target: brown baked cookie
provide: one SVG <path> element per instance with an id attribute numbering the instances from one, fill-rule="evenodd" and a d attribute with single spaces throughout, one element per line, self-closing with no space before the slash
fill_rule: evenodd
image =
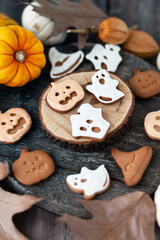
<path id="1" fill-rule="evenodd" d="M 41 150 L 37 150 L 29 152 L 27 148 L 23 148 L 21 152 L 21 156 L 13 163 L 12 167 L 13 173 L 16 179 L 20 182 L 26 185 L 32 185 L 37 183 L 47 178 L 54 173 L 55 169 L 55 165 L 52 159 L 49 154 Z"/>
<path id="2" fill-rule="evenodd" d="M 111 152 L 112 156 L 118 165 L 121 169 L 124 176 L 125 184 L 128 186 L 135 186 L 141 179 L 152 157 L 153 152 L 151 147 L 147 146 L 145 146 L 133 152 L 124 152 L 119 150 L 115 148 L 112 148 Z"/>
<path id="3" fill-rule="evenodd" d="M 133 77 L 129 79 L 129 83 L 135 95 L 139 97 L 139 98 L 146 99 L 150 98 L 160 93 L 160 74 L 157 72 L 150 70 L 149 70 L 142 72 L 137 68 L 134 73 L 134 75 Z"/>
<path id="4" fill-rule="evenodd" d="M 151 112 L 147 114 L 144 121 L 144 125 L 145 131 L 150 138 L 156 140 L 160 140 L 160 110 L 158 111 Z"/>
<path id="5" fill-rule="evenodd" d="M 10 144 L 15 143 L 23 137 L 29 130 L 32 124 L 32 120 L 30 116 L 24 109 L 18 108 L 14 108 L 10 109 L 4 113 L 1 113 L 1 110 L 0 113 L 0 142 L 2 142 L 6 144 Z"/>
<path id="6" fill-rule="evenodd" d="M 78 82 L 70 79 L 68 79 L 64 81 L 59 83 L 51 83 L 51 89 L 47 95 L 46 97 L 46 101 L 49 107 L 56 112 L 65 113 L 70 110 L 75 106 L 79 104 L 79 102 L 83 100 L 85 94 L 83 89 Z"/>

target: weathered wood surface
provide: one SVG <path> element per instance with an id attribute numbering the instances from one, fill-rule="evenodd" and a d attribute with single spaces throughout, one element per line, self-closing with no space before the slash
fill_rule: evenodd
<path id="1" fill-rule="evenodd" d="M 139 148 L 144 145 L 150 145 L 154 151 L 154 156 L 141 182 L 136 187 L 132 188 L 125 186 L 121 172 L 121 171 L 114 161 L 110 154 L 111 147 L 106 146 L 105 151 L 88 153 L 80 152 L 75 152 L 69 149 L 66 149 L 51 141 L 44 133 L 41 128 L 41 124 L 39 119 L 38 110 L 39 99 L 43 90 L 50 84 L 49 73 L 50 65 L 48 61 L 47 65 L 39 79 L 21 88 L 12 89 L 4 86 L 0 86 L 0 109 L 3 112 L 12 107 L 23 107 L 31 116 L 33 121 L 33 125 L 30 131 L 22 140 L 15 144 L 11 145 L 7 145 L 0 143 L 0 161 L 8 160 L 10 164 L 18 158 L 23 147 L 28 147 L 30 150 L 41 149 L 48 152 L 54 160 L 56 165 L 56 170 L 55 174 L 46 180 L 34 186 L 24 186 L 16 181 L 12 174 L 8 178 L 9 185 L 21 193 L 37 194 L 45 196 L 49 194 L 51 196 L 41 203 L 39 205 L 44 208 L 55 213 L 60 214 L 68 212 L 77 216 L 89 217 L 91 215 L 75 200 L 79 198 L 83 198 L 83 196 L 72 192 L 67 186 L 65 182 L 67 175 L 79 172 L 83 166 L 93 169 L 97 168 L 100 165 L 104 163 L 107 168 L 111 177 L 111 185 L 108 191 L 96 197 L 99 199 L 111 199 L 118 195 L 137 190 L 147 190 L 157 173 L 158 161 L 160 157 L 160 146 L 157 142 L 152 140 L 145 134 L 143 124 L 145 115 L 150 111 L 158 110 L 160 97 L 158 96 L 146 101 L 136 100 L 135 110 L 133 119 L 133 123 L 130 129 L 120 142 L 117 142 L 114 146 L 125 151 L 131 151 Z M 131 77 L 135 68 L 140 66 L 141 70 L 154 69 L 151 65 L 136 57 L 122 52 L 123 61 L 117 72 L 120 76 L 126 80 Z M 79 68 L 79 70 L 92 68 L 91 63 L 85 60 Z M 66 52 L 76 51 L 76 47 L 68 46 L 59 47 L 59 51 L 63 49 Z M 84 49 L 86 53 L 90 51 L 91 47 L 87 47 Z M 158 185 L 157 181 L 153 189 Z"/>
<path id="2" fill-rule="evenodd" d="M 94 0 L 102 9 L 113 16 L 116 16 L 126 20 L 128 25 L 130 26 L 136 23 L 138 23 L 140 29 L 145 30 L 153 35 L 160 45 L 160 19 L 159 15 L 160 9 L 160 0 L 133 0 Z M 65 225 L 57 221 L 57 216 L 41 209 L 36 207 L 34 207 L 26 212 L 18 215 L 14 217 L 14 220 L 19 229 L 27 236 L 32 240 L 41 240 L 45 239 L 50 240 L 71 240 L 71 236 L 67 230 Z M 9 15 L 14 18 L 20 23 L 21 12 L 23 7 L 21 6 L 14 7 L 18 0 L 6 0 L 4 1 L 0 1 L 0 11 L 5 13 Z M 15 159 L 18 155 L 17 151 L 14 154 L 14 146 L 12 146 L 10 150 L 5 152 L 1 157 L 3 160 L 7 154 L 7 158 L 12 157 L 12 155 Z M 160 104 L 154 107 L 154 102 L 157 102 L 157 96 L 156 99 L 152 100 L 152 105 L 148 103 L 148 107 L 145 107 L 145 111 L 152 109 L 153 110 L 160 108 Z M 29 98 L 28 90 L 26 88 L 26 92 L 25 96 L 18 97 L 18 100 L 25 99 Z M 139 103 L 136 108 L 139 112 L 143 109 L 143 102 Z M 157 240 L 160 238 L 160 228 L 156 227 L 156 232 Z M 2 106 L 8 101 L 12 104 L 12 101 L 8 95 L 7 99 L 3 100 Z M 150 63 L 155 65 L 155 58 L 151 58 Z M 88 165 L 92 158 L 86 158 Z M 154 159 L 156 154 L 159 150 L 155 148 Z M 151 173 L 150 171 L 146 173 L 149 178 Z M 150 164 L 155 165 L 155 159 Z M 76 39 L 70 36 L 69 40 Z M 144 116 L 140 116 L 140 120 L 142 120 Z M 141 123 L 141 129 L 143 126 L 142 121 Z M 129 151 L 129 147 L 127 143 L 127 148 Z M 104 153 L 104 156 L 107 156 L 107 153 Z M 4 91 L 0 91 L 0 95 Z M 32 102 L 28 101 L 28 105 Z M 0 150 L 4 147 L 0 146 Z M 136 124 L 135 119 L 133 124 Z M 147 184 L 151 183 L 148 180 Z M 149 145 L 149 138 L 147 142 Z M 113 161 L 114 169 L 115 163 Z M 143 138 L 142 143 L 143 145 Z M 123 150 L 123 143 L 122 148 Z M 104 7 L 107 6 L 107 8 Z M 25 146 L 25 140 L 24 143 Z"/>

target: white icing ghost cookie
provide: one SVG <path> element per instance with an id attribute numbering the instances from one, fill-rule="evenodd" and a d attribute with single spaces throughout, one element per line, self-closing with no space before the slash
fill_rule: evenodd
<path id="1" fill-rule="evenodd" d="M 52 65 L 52 67 L 50 73 L 50 77 L 53 79 L 55 79 L 63 76 L 67 74 L 72 72 L 80 65 L 84 58 L 84 53 L 81 51 L 80 50 L 74 53 L 68 54 L 62 53 L 58 51 L 55 47 L 51 47 L 49 51 L 49 59 Z"/>
<path id="2" fill-rule="evenodd" d="M 101 141 L 105 140 L 103 139 L 105 138 L 110 126 L 110 123 L 105 120 L 102 116 L 102 109 L 92 107 L 90 104 L 86 103 L 84 105 L 83 103 L 77 111 L 80 114 L 76 115 L 72 115 L 70 118 L 72 126 L 72 136 L 75 137 L 86 137 L 97 140 Z"/>
<path id="3" fill-rule="evenodd" d="M 124 96 L 124 93 L 117 89 L 118 84 L 119 84 L 118 80 L 112 79 L 109 74 L 105 69 L 104 69 L 97 71 L 92 77 L 92 84 L 86 86 L 86 89 L 93 94 L 94 94 L 98 101 L 102 102 L 100 103 L 108 104 L 112 103 L 120 99 Z"/>
<path id="4" fill-rule="evenodd" d="M 95 45 L 92 49 L 90 53 L 86 55 L 86 59 L 87 59 L 93 63 L 95 69 L 99 70 L 100 69 L 105 69 L 108 71 L 114 72 L 116 71 L 119 64 L 122 60 L 122 58 L 119 53 L 121 49 L 119 46 L 111 44 L 105 44 L 105 48 L 103 45 L 99 44 L 95 44 Z"/>
<path id="5" fill-rule="evenodd" d="M 156 219 L 159 226 L 160 228 L 160 185 L 159 185 L 155 193 L 154 198 L 154 202 L 156 206 Z"/>
<path id="6" fill-rule="evenodd" d="M 103 164 L 95 170 L 91 170 L 85 167 L 82 168 L 80 173 L 78 174 L 69 175 L 66 179 L 66 182 L 68 186 L 69 186 L 71 190 L 77 193 L 84 193 L 84 198 L 88 200 L 92 199 L 97 194 L 101 193 L 105 191 L 109 188 L 110 184 L 110 178 L 108 172 Z"/>

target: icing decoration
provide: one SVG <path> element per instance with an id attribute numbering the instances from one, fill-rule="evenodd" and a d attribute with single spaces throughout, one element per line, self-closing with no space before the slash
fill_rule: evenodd
<path id="1" fill-rule="evenodd" d="M 158 226 L 160 227 L 160 185 L 159 185 L 154 195 L 154 202 L 156 206 L 156 218 Z"/>
<path id="2" fill-rule="evenodd" d="M 160 109 L 159 111 L 151 112 L 146 115 L 144 122 L 144 126 L 146 134 L 152 139 L 159 140 L 160 140 Z"/>
<path id="3" fill-rule="evenodd" d="M 112 79 L 109 74 L 105 69 L 104 69 L 97 71 L 92 77 L 92 84 L 86 86 L 86 89 L 93 94 L 94 94 L 98 101 L 103 102 L 101 103 L 107 104 L 112 103 L 118 100 L 124 96 L 124 93 L 117 89 L 116 87 L 117 87 L 119 83 L 118 80 Z"/>
<path id="4" fill-rule="evenodd" d="M 119 46 L 111 44 L 105 44 L 105 48 L 103 45 L 99 44 L 95 44 L 95 45 L 92 49 L 90 53 L 86 55 L 86 59 L 87 59 L 93 63 L 95 69 L 99 70 L 100 69 L 105 69 L 108 71 L 114 72 L 116 71 L 119 64 L 122 60 L 122 58 L 119 53 L 121 49 Z"/>
<path id="5" fill-rule="evenodd" d="M 58 51 L 55 47 L 51 47 L 49 51 L 49 59 L 52 65 L 52 67 L 50 73 L 50 77 L 53 79 L 55 79 L 63 76 L 67 74 L 72 72 L 80 65 L 84 58 L 84 53 L 80 50 L 74 53 L 68 54 L 62 53 Z"/>
<path id="6" fill-rule="evenodd" d="M 23 135 L 27 133 L 29 130 L 31 126 L 32 122 L 30 115 L 23 109 L 19 108 L 11 108 L 13 109 L 9 109 L 7 112 L 3 113 L 0 112 L 0 141 L 6 143 L 14 143 L 16 142 L 23 137 Z"/>
<path id="7" fill-rule="evenodd" d="M 91 170 L 85 167 L 82 168 L 80 173 L 78 174 L 69 175 L 66 180 L 67 183 L 70 188 L 75 192 L 80 193 L 84 193 L 84 198 L 87 199 L 92 199 L 96 194 L 101 193 L 105 191 L 109 188 L 110 182 L 110 178 L 108 172 L 103 164 L 95 170 Z"/>
<path id="8" fill-rule="evenodd" d="M 157 67 L 159 71 L 160 69 L 160 53 L 158 53 L 157 60 Z"/>
<path id="9" fill-rule="evenodd" d="M 78 82 L 70 79 L 69 79 L 59 83 L 51 83 L 51 89 L 48 94 L 46 98 L 47 103 L 51 109 L 52 109 L 58 112 L 66 112 L 73 108 L 75 106 L 83 99 L 85 94 L 83 89 Z"/>
<path id="10" fill-rule="evenodd" d="M 110 123 L 105 120 L 102 116 L 102 109 L 92 107 L 90 104 L 86 103 L 84 105 L 83 103 L 77 111 L 80 114 L 76 115 L 72 115 L 70 118 L 72 126 L 72 136 L 75 137 L 90 137 L 88 138 L 103 140 L 105 137 L 109 129 L 110 125 Z"/>

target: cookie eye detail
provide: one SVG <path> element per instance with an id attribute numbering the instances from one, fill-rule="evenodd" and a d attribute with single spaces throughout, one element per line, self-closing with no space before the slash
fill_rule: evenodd
<path id="1" fill-rule="evenodd" d="M 86 131 L 88 130 L 84 127 L 80 127 L 80 130 L 82 131 Z"/>
<path id="2" fill-rule="evenodd" d="M 70 89 L 71 87 L 70 86 L 66 86 L 66 89 Z"/>
<path id="3" fill-rule="evenodd" d="M 155 125 L 153 126 L 156 131 L 159 132 L 160 132 L 160 126 L 159 125 Z"/>
<path id="4" fill-rule="evenodd" d="M 156 120 L 160 120 L 160 116 L 156 116 L 155 118 Z"/>
<path id="5" fill-rule="evenodd" d="M 93 58 L 96 60 L 100 59 L 96 56 Z"/>
<path id="6" fill-rule="evenodd" d="M 57 92 L 56 91 L 55 96 L 59 96 L 59 92 Z"/>
<path id="7" fill-rule="evenodd" d="M 110 51 L 114 51 L 114 49 L 112 48 L 110 48 Z"/>
<path id="8" fill-rule="evenodd" d="M 87 179 L 81 179 L 82 184 L 83 183 L 87 182 Z"/>
<path id="9" fill-rule="evenodd" d="M 102 56 L 105 57 L 103 58 L 107 60 L 108 58 L 106 56 Z"/>
<path id="10" fill-rule="evenodd" d="M 94 121 L 92 120 L 87 120 L 86 122 L 90 124 Z"/>
<path id="11" fill-rule="evenodd" d="M 2 122 L 1 125 L 6 125 L 6 122 Z"/>
<path id="12" fill-rule="evenodd" d="M 16 116 L 16 113 L 11 113 L 10 116 Z"/>
<path id="13" fill-rule="evenodd" d="M 77 184 L 75 181 L 74 185 L 76 186 Z"/>

